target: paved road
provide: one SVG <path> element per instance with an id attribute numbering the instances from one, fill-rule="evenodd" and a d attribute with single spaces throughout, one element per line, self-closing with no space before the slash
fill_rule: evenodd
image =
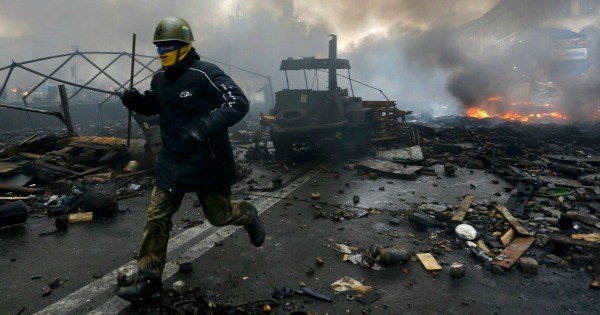
<path id="1" fill-rule="evenodd" d="M 244 231 L 233 228 L 217 229 L 204 224 L 193 228 L 180 230 L 180 223 L 170 244 L 169 261 L 183 254 L 195 257 L 193 274 L 180 274 L 172 262 L 167 265 L 165 283 L 166 287 L 176 280 L 184 280 L 191 286 L 199 286 L 206 295 L 217 302 L 237 304 L 269 298 L 274 288 L 291 287 L 299 288 L 301 282 L 318 291 L 333 296 L 333 302 L 322 302 L 308 297 L 296 296 L 284 299 L 277 310 L 280 314 L 297 308 L 322 314 L 358 313 L 365 311 L 375 314 L 432 314 L 436 313 L 453 314 L 575 313 L 591 314 L 600 308 L 597 292 L 588 289 L 590 278 L 584 271 L 576 269 L 563 270 L 542 266 L 538 275 L 528 276 L 514 270 L 503 276 L 495 275 L 484 269 L 459 246 L 448 251 L 441 260 L 443 265 L 462 260 L 467 266 L 467 277 L 460 279 L 451 279 L 446 269 L 436 276 L 425 271 L 417 261 L 379 271 L 367 269 L 342 261 L 342 257 L 330 247 L 337 242 L 365 248 L 373 244 L 387 245 L 400 244 L 408 249 L 423 252 L 431 251 L 433 243 L 455 238 L 430 229 L 427 233 L 417 232 L 403 219 L 398 227 L 387 222 L 418 202 L 436 202 L 452 205 L 458 204 L 465 193 L 475 194 L 476 200 L 506 200 L 507 196 L 502 188 L 509 184 L 491 185 L 492 175 L 480 171 L 460 170 L 456 178 L 424 176 L 415 181 L 392 180 L 384 178 L 373 180 L 364 179 L 353 171 L 342 170 L 340 163 L 329 164 L 325 162 L 292 169 L 288 174 L 285 188 L 274 193 L 250 193 L 261 212 L 269 233 L 265 246 L 258 249 L 252 247 Z M 48 218 L 33 219 L 20 231 L 0 234 L 0 285 L 6 293 L 0 302 L 0 314 L 13 314 L 25 307 L 24 313 L 57 314 L 112 314 L 122 312 L 126 304 L 114 296 L 115 282 L 113 270 L 132 261 L 132 251 L 137 250 L 148 196 L 123 202 L 120 207 L 132 209 L 112 219 L 73 226 L 66 235 L 38 237 L 37 233 L 52 224 Z M 373 286 L 382 293 L 382 298 L 370 305 L 347 300 L 344 295 L 335 295 L 328 285 L 344 276 L 349 276 Z M 358 207 L 384 209 L 385 213 L 340 222 L 313 218 L 316 212 L 336 213 L 341 205 L 351 206 L 353 194 L 362 197 Z M 68 282 L 45 299 L 40 296 L 39 288 L 55 277 L 70 278 Z M 195 215 L 200 211 L 191 206 L 192 199 L 189 195 L 175 221 Z M 252 177 L 268 181 L 273 175 L 269 169 L 260 169 Z M 309 197 L 312 192 L 320 192 L 319 210 L 315 208 Z M 104 277 L 95 281 L 93 274 L 101 270 Z M 317 255 L 324 259 L 323 267 L 315 264 Z M 41 280 L 29 280 L 35 274 L 44 275 Z M 213 246 L 219 239 L 224 241 L 222 246 Z M 306 273 L 311 267 L 315 273 Z"/>

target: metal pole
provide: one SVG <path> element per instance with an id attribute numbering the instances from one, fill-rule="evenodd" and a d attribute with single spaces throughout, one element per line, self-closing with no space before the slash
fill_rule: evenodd
<path id="1" fill-rule="evenodd" d="M 62 120 L 62 114 L 58 112 L 50 112 L 38 109 L 29 108 L 25 108 L 11 105 L 2 103 L 0 103 L 0 108 L 14 109 L 15 110 L 29 112 L 54 116 L 57 117 Z"/>
<path id="2" fill-rule="evenodd" d="M 287 75 L 287 70 L 284 70 L 285 75 L 286 79 L 287 87 L 288 91 L 290 89 L 289 82 L 288 73 Z"/>
<path id="3" fill-rule="evenodd" d="M 352 95 L 354 97 L 355 97 L 353 88 L 352 81 L 350 73 L 350 69 L 347 69 L 349 81 L 351 89 Z"/>
<path id="4" fill-rule="evenodd" d="M 2 95 L 5 90 L 6 86 L 11 75 L 13 71 L 14 67 L 11 66 L 9 71 L 6 77 L 2 87 L 0 90 L 0 96 Z"/>
<path id="5" fill-rule="evenodd" d="M 29 112 L 27 112 L 28 117 L 30 121 L 31 126 L 34 131 L 34 132 L 38 132 L 37 131 L 32 120 L 31 116 Z M 23 103 L 25 108 L 28 108 L 27 104 L 27 100 L 25 96 L 23 96 L 22 99 Z"/>
<path id="6" fill-rule="evenodd" d="M 118 95 L 118 93 L 112 91 L 104 90 L 82 85 L 71 82 L 54 77 L 47 75 L 29 68 L 25 67 L 20 64 L 17 64 L 18 67 L 22 69 L 27 71 L 52 80 L 65 84 L 77 87 L 82 87 L 86 89 L 98 92 L 107 94 Z"/>
<path id="7" fill-rule="evenodd" d="M 136 35 L 134 32 L 133 36 L 132 43 L 131 68 L 130 77 L 130 89 L 133 89 L 134 69 L 135 63 L 135 55 L 136 39 Z M 130 147 L 131 131 L 131 127 L 132 113 L 131 109 L 129 109 L 128 114 L 128 126 L 127 143 L 127 147 Z"/>
<path id="8" fill-rule="evenodd" d="M 64 117 L 64 119 L 67 129 L 67 133 L 69 137 L 73 137 L 77 135 L 76 134 L 72 122 L 69 108 L 68 99 L 66 91 L 64 84 L 60 84 L 62 85 L 58 85 L 59 93 L 61 101 L 62 112 Z"/>
<path id="9" fill-rule="evenodd" d="M 307 91 L 309 89 L 308 85 L 307 74 L 306 76 L 306 71 L 307 70 L 303 69 L 305 80 L 306 87 Z"/>
<path id="10" fill-rule="evenodd" d="M 60 70 L 76 55 L 72 55 L 68 58 L 62 63 L 54 70 L 49 74 L 50 77 L 57 73 Z M 27 97 L 48 80 L 48 78 L 44 78 L 40 83 L 30 90 L 28 95 L 24 97 Z"/>
<path id="11" fill-rule="evenodd" d="M 102 69 L 105 70 L 106 70 L 120 58 L 124 55 L 119 55 L 114 59 L 107 65 Z M 98 73 L 84 84 L 85 87 L 86 87 L 101 74 L 102 74 L 102 72 L 98 72 Z M 81 91 L 85 88 L 79 88 L 79 89 L 72 94 L 69 98 L 69 100 L 71 99 Z"/>
<path id="12" fill-rule="evenodd" d="M 338 74 L 336 75 L 345 78 L 362 85 L 374 89 L 378 91 L 389 101 L 389 99 L 384 93 L 382 90 L 372 86 L 356 80 L 345 76 L 340 74 Z M 318 70 L 318 71 L 327 72 L 327 71 L 322 70 Z"/>
<path id="13" fill-rule="evenodd" d="M 121 83 L 119 82 L 110 75 L 107 73 L 93 62 L 88 58 L 85 55 L 81 55 L 81 57 L 87 61 L 94 67 L 103 74 L 111 80 L 118 85 L 122 87 Z"/>

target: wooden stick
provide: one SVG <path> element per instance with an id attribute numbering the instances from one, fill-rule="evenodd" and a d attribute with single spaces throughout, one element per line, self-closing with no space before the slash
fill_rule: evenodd
<path id="1" fill-rule="evenodd" d="M 472 203 L 474 199 L 474 195 L 466 195 L 463 200 L 457 211 L 454 215 L 451 220 L 453 222 L 462 222 L 464 219 L 466 215 L 468 210 Z"/>
<path id="2" fill-rule="evenodd" d="M 496 204 L 494 206 L 508 222 L 511 226 L 518 234 L 526 236 L 530 236 L 531 234 L 518 222 L 516 218 L 515 219 L 506 207 L 502 205 Z"/>

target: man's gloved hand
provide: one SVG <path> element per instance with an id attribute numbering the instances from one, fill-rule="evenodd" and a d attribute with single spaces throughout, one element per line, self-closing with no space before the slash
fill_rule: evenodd
<path id="1" fill-rule="evenodd" d="M 128 107 L 126 108 L 131 108 L 133 104 L 141 102 L 142 98 L 142 95 L 134 88 L 130 89 L 127 89 L 122 93 L 120 98 L 124 106 Z"/>
<path id="2" fill-rule="evenodd" d="M 183 143 L 189 145 L 194 144 L 203 143 L 207 141 L 207 137 L 205 133 L 200 127 L 195 124 L 190 124 L 190 125 L 186 127 L 183 131 L 182 140 Z"/>

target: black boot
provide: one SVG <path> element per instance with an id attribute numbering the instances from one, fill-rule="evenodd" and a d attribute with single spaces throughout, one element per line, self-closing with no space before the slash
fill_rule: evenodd
<path id="1" fill-rule="evenodd" d="M 148 277 L 142 276 L 132 284 L 128 286 L 122 287 L 117 291 L 117 295 L 121 298 L 128 301 L 132 302 L 132 303 L 148 301 L 156 301 L 160 300 L 162 293 L 162 283 L 161 278 L 157 277 Z"/>
<path id="2" fill-rule="evenodd" d="M 243 226 L 245 228 L 250 238 L 252 244 L 256 247 L 260 247 L 264 243 L 265 237 L 265 230 L 263 225 L 258 215 L 257 209 L 251 204 L 247 202 L 242 202 L 239 207 L 247 207 L 246 210 L 251 213 L 252 222 Z"/>

